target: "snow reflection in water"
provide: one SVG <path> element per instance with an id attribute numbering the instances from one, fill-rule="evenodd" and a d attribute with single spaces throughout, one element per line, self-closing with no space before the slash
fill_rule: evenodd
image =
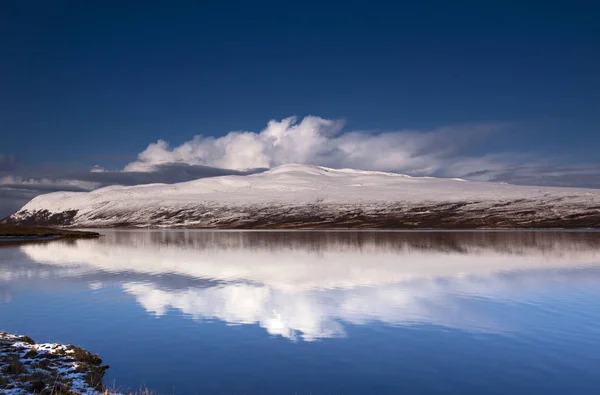
<path id="1" fill-rule="evenodd" d="M 471 331 L 498 332 L 517 331 L 526 324 L 526 318 L 511 320 L 485 308 L 472 300 L 488 300 L 536 303 L 536 292 L 548 285 L 583 283 L 600 280 L 600 233 L 523 232 L 228 232 L 171 231 L 104 231 L 105 236 L 98 240 L 59 241 L 50 243 L 20 246 L 20 251 L 28 262 L 11 265 L 9 260 L 0 267 L 0 280 L 11 281 L 35 277 L 84 282 L 93 290 L 115 282 L 151 314 L 161 316 L 173 309 L 195 319 L 217 319 L 232 324 L 258 324 L 270 334 L 308 341 L 345 335 L 345 325 L 377 322 L 387 325 L 431 324 Z"/>

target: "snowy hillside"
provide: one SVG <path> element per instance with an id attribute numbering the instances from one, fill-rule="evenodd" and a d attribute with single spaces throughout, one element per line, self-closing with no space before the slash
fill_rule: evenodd
<path id="1" fill-rule="evenodd" d="M 210 228 L 472 228 L 499 227 L 505 228 L 528 227 L 600 227 L 600 190 L 536 187 L 425 177 L 412 177 L 400 174 L 344 169 L 339 170 L 307 165 L 284 165 L 259 174 L 208 178 L 177 184 L 154 184 L 129 187 L 113 186 L 89 192 L 58 192 L 36 197 L 16 213 L 3 221 L 10 223 L 95 227 L 132 226 Z"/>

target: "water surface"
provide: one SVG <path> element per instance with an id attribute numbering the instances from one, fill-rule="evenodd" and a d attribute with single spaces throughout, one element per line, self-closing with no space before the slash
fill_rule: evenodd
<path id="1" fill-rule="evenodd" d="M 73 343 L 100 354 L 111 367 L 107 375 L 107 384 L 130 390 L 144 386 L 162 393 L 189 394 L 400 394 L 600 394 L 600 233 L 586 232 L 218 232 L 189 231 L 104 231 L 100 239 L 64 240 L 0 248 L 0 329 L 27 334 L 36 340 Z"/>

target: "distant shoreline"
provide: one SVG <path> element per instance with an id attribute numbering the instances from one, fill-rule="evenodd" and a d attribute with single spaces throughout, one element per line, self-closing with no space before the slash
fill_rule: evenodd
<path id="1" fill-rule="evenodd" d="M 99 233 L 90 231 L 69 230 L 37 226 L 12 225 L 6 224 L 0 224 L 0 243 L 24 242 L 33 241 L 41 241 L 61 239 L 95 238 L 101 237 Z"/>
<path id="2" fill-rule="evenodd" d="M 64 226 L 60 229 L 81 229 L 86 232 L 111 230 L 130 231 L 142 230 L 161 231 L 200 231 L 209 232 L 213 231 L 218 232 L 277 232 L 600 232 L 600 226 L 592 227 L 583 226 L 579 227 L 465 227 L 371 227 L 367 226 L 359 227 L 333 227 L 324 226 L 320 227 L 286 226 L 260 227 L 220 227 L 168 226 L 155 225 L 149 226 L 128 225 L 130 226 L 118 226 L 78 225 L 76 226 Z"/>
<path id="3" fill-rule="evenodd" d="M 416 227 L 406 228 L 337 227 L 230 227 L 191 227 L 157 226 L 110 226 L 100 227 L 96 226 L 88 227 L 72 227 L 79 230 L 72 230 L 67 227 L 56 228 L 39 226 L 14 225 L 0 224 L 0 244 L 15 243 L 42 242 L 63 239 L 82 239 L 99 238 L 102 231 L 164 231 L 171 232 L 182 231 L 205 232 L 328 232 L 375 232 L 414 233 L 445 232 L 449 233 L 498 232 L 504 233 L 517 232 L 600 232 L 598 227 L 517 227 L 513 228 L 491 227 L 471 228 L 467 227 L 447 228 L 420 228 Z"/>
<path id="4" fill-rule="evenodd" d="M 341 232 L 353 233 L 351 232 L 373 233 L 487 233 L 491 232 L 496 233 L 528 232 L 531 233 L 535 232 L 562 233 L 600 233 L 600 228 L 490 228 L 458 228 L 454 229 L 450 228 L 307 228 L 205 228 L 183 227 L 161 227 L 157 226 L 149 227 L 77 227 L 77 229 L 86 229 L 86 231 L 133 231 L 152 231 L 177 232 L 181 231 L 202 232 L 255 232 L 259 233 L 282 232 L 298 233 L 307 232 Z"/>

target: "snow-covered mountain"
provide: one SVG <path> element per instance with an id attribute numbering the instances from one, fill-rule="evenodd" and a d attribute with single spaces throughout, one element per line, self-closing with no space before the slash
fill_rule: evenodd
<path id="1" fill-rule="evenodd" d="M 277 167 L 259 174 L 208 178 L 177 184 L 154 184 L 129 187 L 113 186 L 89 192 L 57 192 L 36 197 L 17 212 L 3 221 L 8 223 L 89 227 L 118 227 L 261 228 L 543 228 L 600 228 L 600 190 L 586 189 L 538 187 L 426 177 L 412 177 L 400 174 L 291 164 Z"/>

